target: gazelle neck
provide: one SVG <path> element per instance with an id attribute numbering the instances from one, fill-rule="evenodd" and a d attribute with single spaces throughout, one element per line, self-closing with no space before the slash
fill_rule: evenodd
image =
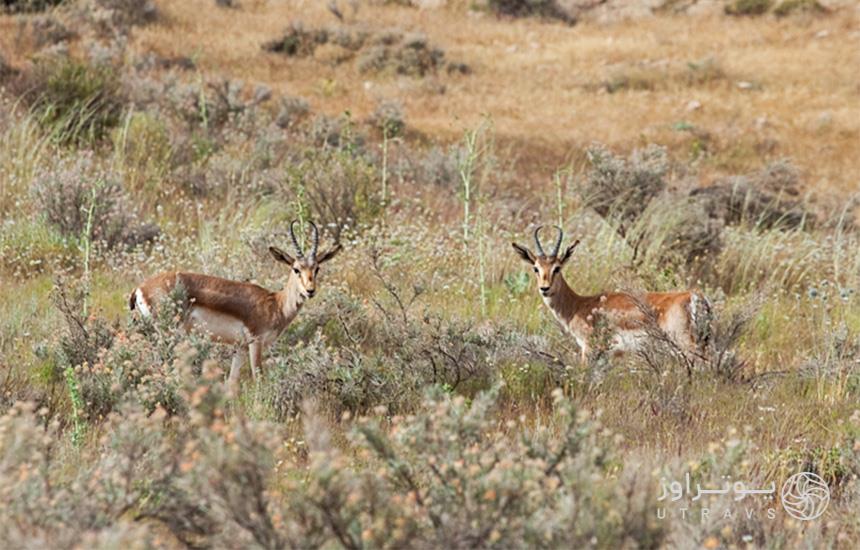
<path id="1" fill-rule="evenodd" d="M 553 282 L 553 288 L 550 296 L 543 297 L 544 302 L 553 312 L 559 318 L 568 321 L 573 318 L 581 302 L 581 298 L 568 284 L 561 273 L 558 274 Z"/>
<path id="2" fill-rule="evenodd" d="M 296 274 L 291 272 L 287 281 L 283 289 L 276 293 L 277 299 L 282 313 L 287 320 L 291 320 L 300 310 L 306 299 L 300 288 L 300 282 L 299 278 Z"/>

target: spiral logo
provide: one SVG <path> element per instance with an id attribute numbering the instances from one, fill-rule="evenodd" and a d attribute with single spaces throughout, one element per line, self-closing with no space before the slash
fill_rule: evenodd
<path id="1" fill-rule="evenodd" d="M 830 490 L 824 480 L 816 474 L 809 472 L 800 472 L 787 479 L 782 488 L 781 493 L 783 509 L 791 516 L 802 521 L 807 521 L 815 519 L 822 515 L 830 503 Z"/>

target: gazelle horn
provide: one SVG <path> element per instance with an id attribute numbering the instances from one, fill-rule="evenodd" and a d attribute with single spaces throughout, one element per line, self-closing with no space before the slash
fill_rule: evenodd
<path id="1" fill-rule="evenodd" d="M 539 237 L 539 233 L 543 226 L 542 224 L 535 229 L 534 234 L 535 245 L 539 255 L 544 256 L 546 255 L 541 244 Z"/>
<path id="2" fill-rule="evenodd" d="M 315 261 L 318 249 L 319 243 L 319 231 L 316 225 L 313 221 L 309 221 L 312 230 L 313 236 L 313 242 L 311 251 L 310 256 L 311 261 Z"/>
<path id="3" fill-rule="evenodd" d="M 558 239 L 556 243 L 553 251 L 551 255 L 553 257 L 557 257 L 562 243 L 563 237 L 563 231 L 561 227 L 557 226 L 553 226 L 558 230 Z"/>
<path id="4" fill-rule="evenodd" d="M 294 227 L 298 222 L 298 220 L 293 220 L 290 225 L 290 236 L 299 258 L 304 257 L 304 253 L 298 242 L 297 238 L 294 231 Z"/>

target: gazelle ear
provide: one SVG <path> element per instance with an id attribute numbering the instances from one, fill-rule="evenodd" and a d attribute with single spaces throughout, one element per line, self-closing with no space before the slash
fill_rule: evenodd
<path id="1" fill-rule="evenodd" d="M 573 244 L 568 247 L 563 254 L 560 259 L 560 263 L 563 264 L 567 262 L 571 257 L 573 252 L 576 247 L 580 242 L 578 239 Z"/>
<path id="2" fill-rule="evenodd" d="M 291 265 L 295 262 L 295 259 L 287 253 L 280 249 L 273 246 L 269 246 L 269 251 L 274 258 L 278 261 Z"/>
<path id="3" fill-rule="evenodd" d="M 523 246 L 516 243 L 512 243 L 512 245 L 517 254 L 521 257 L 522 260 L 530 264 L 534 264 L 535 260 L 534 254 L 527 248 Z"/>
<path id="4" fill-rule="evenodd" d="M 331 259 L 336 255 L 342 250 L 342 245 L 338 243 L 333 246 L 333 247 L 322 254 L 317 258 L 317 263 L 321 264 Z"/>

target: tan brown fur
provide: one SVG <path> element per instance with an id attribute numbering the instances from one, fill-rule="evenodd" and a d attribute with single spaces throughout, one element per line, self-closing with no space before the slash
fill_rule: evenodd
<path id="1" fill-rule="evenodd" d="M 144 281 L 139 287 L 147 303 L 154 307 L 171 293 L 178 283 L 181 283 L 188 301 L 186 307 L 194 306 L 201 307 L 231 316 L 241 321 L 247 328 L 252 338 L 260 337 L 266 332 L 274 330 L 280 334 L 288 325 L 282 311 L 282 301 L 286 298 L 282 293 L 272 292 L 255 284 L 235 281 L 201 274 L 184 272 L 164 272 Z M 135 297 L 134 291 L 131 296 L 132 301 Z"/>
<path id="2" fill-rule="evenodd" d="M 182 327 L 187 331 L 200 331 L 217 341 L 237 346 L 229 376 L 230 385 L 235 390 L 238 384 L 239 372 L 246 354 L 250 357 L 252 375 L 256 378 L 264 350 L 278 338 L 298 314 L 305 301 L 315 295 L 317 277 L 320 265 L 334 257 L 341 249 L 339 244 L 317 257 L 318 232 L 314 224 L 314 244 L 311 253 L 305 258 L 293 234 L 293 240 L 299 253 L 296 258 L 275 247 L 269 249 L 274 258 L 291 268 L 283 289 L 275 293 L 255 284 L 230 280 L 201 274 L 174 271 L 161 273 L 146 280 L 133 290 L 129 298 L 129 307 L 145 316 L 153 315 L 160 304 L 180 284 L 186 300 Z"/>
<path id="3" fill-rule="evenodd" d="M 637 346 L 639 340 L 647 335 L 647 324 L 653 321 L 681 347 L 687 349 L 695 348 L 701 344 L 696 337 L 696 316 L 700 306 L 703 313 L 709 311 L 709 305 L 704 296 L 695 291 L 657 292 L 634 296 L 628 293 L 608 292 L 587 296 L 578 294 L 568 285 L 562 273 L 562 268 L 570 258 L 578 240 L 561 254 L 536 254 L 527 248 L 512 242 L 513 247 L 522 259 L 533 266 L 539 289 L 545 303 L 565 330 L 575 338 L 580 347 L 582 359 L 586 360 L 589 350 L 589 342 L 598 319 L 606 319 L 614 336 L 613 347 L 618 353 Z"/>

